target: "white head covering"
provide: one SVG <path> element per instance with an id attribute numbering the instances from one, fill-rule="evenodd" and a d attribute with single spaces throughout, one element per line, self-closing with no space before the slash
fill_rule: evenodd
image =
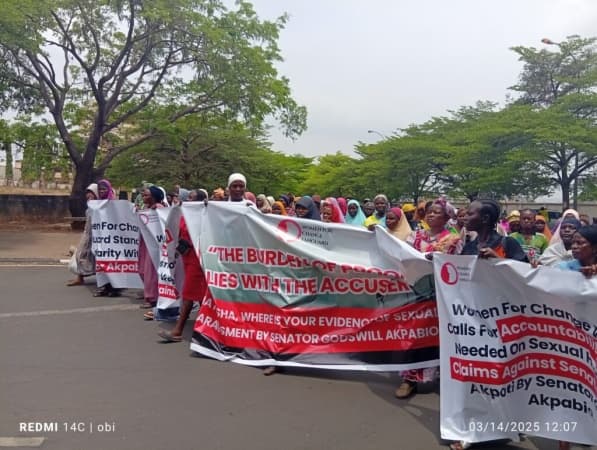
<path id="1" fill-rule="evenodd" d="M 86 191 L 90 191 L 95 194 L 96 199 L 99 199 L 98 188 L 98 184 L 96 183 L 91 183 L 86 189 Z"/>
<path id="2" fill-rule="evenodd" d="M 234 173 L 229 176 L 228 181 L 227 187 L 229 188 L 231 184 L 235 181 L 242 181 L 246 188 L 247 183 L 246 182 L 246 178 L 243 174 L 239 173 Z"/>
<path id="3" fill-rule="evenodd" d="M 164 206 L 169 207 L 170 205 L 167 199 L 167 195 L 165 190 L 163 187 L 159 186 L 156 186 L 163 192 L 164 196 L 162 202 Z"/>

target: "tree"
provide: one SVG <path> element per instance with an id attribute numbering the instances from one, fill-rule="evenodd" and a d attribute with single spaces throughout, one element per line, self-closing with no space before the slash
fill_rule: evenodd
<path id="1" fill-rule="evenodd" d="M 165 128 L 160 135 L 117 159 L 108 172 L 110 179 L 117 185 L 139 186 L 143 180 L 149 180 L 170 189 L 175 183 L 187 188 L 204 188 L 210 190 L 225 183 L 229 174 L 233 172 L 241 172 L 247 176 L 249 189 L 258 193 L 276 194 L 295 189 L 302 179 L 311 162 L 311 158 L 300 156 L 291 156 L 271 151 L 266 147 L 270 145 L 261 138 L 253 136 L 243 124 L 237 121 L 226 121 L 219 115 L 209 116 L 205 114 L 201 116 L 188 116 Z M 142 170 L 132 172 L 130 167 L 136 167 Z"/>
<path id="2" fill-rule="evenodd" d="M 260 130 L 266 117 L 274 114 L 291 137 L 300 134 L 306 127 L 306 110 L 291 98 L 288 80 L 278 74 L 273 64 L 281 59 L 276 41 L 286 20 L 285 15 L 274 22 L 260 21 L 249 3 L 238 1 L 237 10 L 231 11 L 215 0 L 118 0 L 6 0 L 3 6 L 4 14 L 0 21 L 0 48 L 4 61 L 0 71 L 1 107 L 51 115 L 76 170 L 70 205 L 72 215 L 82 215 L 84 208 L 84 190 L 88 183 L 101 176 L 116 156 L 153 138 L 167 125 L 187 116 L 218 112 L 229 119 L 238 118 L 251 129 Z M 161 114 L 166 106 L 169 112 L 167 116 Z"/>
<path id="3" fill-rule="evenodd" d="M 565 208 L 570 207 L 570 194 L 573 186 L 574 209 L 577 207 L 580 180 L 591 172 L 597 163 L 597 149 L 594 145 L 593 130 L 597 116 L 597 95 L 595 91 L 597 84 L 597 38 L 584 39 L 577 36 L 570 36 L 564 42 L 556 43 L 546 39 L 543 43 L 554 44 L 558 51 L 538 50 L 533 47 L 514 47 L 513 49 L 524 63 L 519 83 L 511 88 L 522 94 L 516 103 L 531 105 L 539 114 L 544 126 L 539 126 L 536 146 L 543 154 L 543 159 L 538 163 L 552 174 L 552 180 L 561 187 Z M 555 129 L 565 134 L 556 133 Z"/>

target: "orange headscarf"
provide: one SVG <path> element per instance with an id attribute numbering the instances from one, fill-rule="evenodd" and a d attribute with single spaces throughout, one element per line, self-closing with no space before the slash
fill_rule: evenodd
<path id="1" fill-rule="evenodd" d="M 541 214 L 537 214 L 535 219 L 536 223 L 537 221 L 541 221 L 545 223 L 544 231 L 542 232 L 546 237 L 549 242 L 552 238 L 552 234 L 547 221 L 543 215 Z"/>

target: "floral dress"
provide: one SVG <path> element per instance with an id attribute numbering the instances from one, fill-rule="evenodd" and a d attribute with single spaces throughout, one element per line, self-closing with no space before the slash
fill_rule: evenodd
<path id="1" fill-rule="evenodd" d="M 416 249 L 424 253 L 439 252 L 446 254 L 460 254 L 463 247 L 463 243 L 459 234 L 453 233 L 446 229 L 439 233 L 432 236 L 429 230 L 420 229 L 413 232 L 406 241 L 408 243 Z M 401 377 L 406 381 L 421 383 L 434 381 L 439 375 L 439 366 L 409 370 L 401 372 Z"/>

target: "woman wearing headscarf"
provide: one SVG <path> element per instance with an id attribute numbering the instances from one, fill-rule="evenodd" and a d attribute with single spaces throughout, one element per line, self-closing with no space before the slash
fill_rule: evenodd
<path id="1" fill-rule="evenodd" d="M 72 266 L 71 270 L 76 269 L 72 272 L 76 275 L 76 278 L 67 282 L 67 286 L 84 285 L 84 277 L 90 276 L 95 274 L 95 257 L 92 251 L 92 234 L 91 211 L 88 207 L 86 211 L 86 218 L 84 230 L 76 250 L 73 255 L 76 262 L 76 268 Z M 86 197 L 87 201 L 98 199 L 99 195 L 98 190 L 98 184 L 92 183 L 86 188 Z"/>
<path id="2" fill-rule="evenodd" d="M 463 247 L 463 243 L 458 234 L 452 233 L 445 227 L 450 217 L 449 212 L 449 207 L 445 198 L 438 198 L 430 207 L 426 217 L 426 221 L 429 227 L 429 230 L 420 229 L 412 232 L 406 241 L 413 247 L 423 253 L 430 254 L 433 252 L 440 252 L 446 254 L 459 254 Z M 430 382 L 437 378 L 439 371 L 439 367 L 432 367 L 428 368 L 410 370 L 401 372 L 402 383 L 395 392 L 396 398 L 406 398 L 415 393 L 417 389 L 418 383 Z"/>
<path id="3" fill-rule="evenodd" d="M 272 212 L 272 208 L 265 194 L 259 194 L 257 197 L 256 201 L 256 205 L 259 210 L 264 214 L 268 214 Z"/>
<path id="4" fill-rule="evenodd" d="M 283 202 L 288 216 L 295 216 L 295 210 L 293 206 L 292 207 L 292 202 L 290 196 L 286 195 L 280 195 L 279 200 Z"/>
<path id="5" fill-rule="evenodd" d="M 551 231 L 547 225 L 547 222 L 545 218 L 542 214 L 537 214 L 535 218 L 535 228 L 537 232 L 542 234 L 546 237 L 548 241 L 550 241 L 552 237 L 552 235 Z"/>
<path id="6" fill-rule="evenodd" d="M 107 179 L 103 179 L 98 181 L 98 200 L 113 200 L 117 198 L 111 184 Z M 92 296 L 97 297 L 105 296 L 112 297 L 116 297 L 120 296 L 121 289 L 113 288 L 110 282 L 106 284 L 97 288 Z"/>
<path id="7" fill-rule="evenodd" d="M 412 232 L 404 213 L 400 208 L 396 207 L 392 207 L 386 214 L 386 223 L 387 231 L 394 236 L 405 242 Z"/>
<path id="8" fill-rule="evenodd" d="M 157 272 L 142 235 L 140 235 L 139 246 L 138 270 L 144 286 L 144 302 L 140 307 L 144 309 L 152 308 L 156 305 L 158 296 L 158 281 Z M 156 186 L 152 186 L 144 190 L 143 197 L 145 209 L 156 209 L 164 207 L 163 203 L 165 199 L 164 190 Z M 145 318 L 151 319 L 154 317 L 148 313 Z"/>
<path id="9" fill-rule="evenodd" d="M 521 231 L 520 230 L 520 213 L 518 210 L 514 210 L 510 212 L 511 213 L 507 216 L 508 228 L 508 233 L 510 234 Z"/>
<path id="10" fill-rule="evenodd" d="M 303 196 L 295 206 L 296 217 L 305 219 L 316 220 L 320 220 L 320 215 L 318 210 L 312 199 L 308 196 Z"/>
<path id="11" fill-rule="evenodd" d="M 581 224 L 580 221 L 573 217 L 566 217 L 558 227 L 560 240 L 556 240 L 552 239 L 548 247 L 539 258 L 539 264 L 549 266 L 555 266 L 562 262 L 568 261 L 573 259 L 571 248 L 573 237 L 577 230 L 581 228 Z"/>
<path id="12" fill-rule="evenodd" d="M 344 223 L 344 217 L 336 199 L 332 197 L 328 197 L 322 202 L 321 209 L 322 222 L 333 223 Z"/>
<path id="13" fill-rule="evenodd" d="M 563 213 L 554 231 L 550 240 L 550 245 L 557 242 L 561 240 L 560 233 L 560 228 L 562 223 L 564 219 L 569 218 L 574 218 L 580 221 L 580 214 L 576 210 L 572 209 L 566 209 Z"/>
<path id="14" fill-rule="evenodd" d="M 362 227 L 366 219 L 366 217 L 360 206 L 359 202 L 354 199 L 348 201 L 347 208 L 347 212 L 345 216 L 345 223 L 350 225 Z"/>
<path id="15" fill-rule="evenodd" d="M 98 198 L 101 200 L 113 200 L 117 198 L 111 184 L 107 179 L 103 179 L 98 181 L 97 186 L 98 184 Z"/>
<path id="16" fill-rule="evenodd" d="M 375 212 L 371 215 L 365 220 L 364 226 L 371 230 L 377 225 L 381 226 L 385 228 L 386 213 L 388 208 L 388 199 L 386 195 L 382 194 L 377 194 L 374 199 Z"/>
<path id="17" fill-rule="evenodd" d="M 285 205 L 280 201 L 275 201 L 272 206 L 271 211 L 272 214 L 286 216 L 287 214 L 285 209 Z"/>

